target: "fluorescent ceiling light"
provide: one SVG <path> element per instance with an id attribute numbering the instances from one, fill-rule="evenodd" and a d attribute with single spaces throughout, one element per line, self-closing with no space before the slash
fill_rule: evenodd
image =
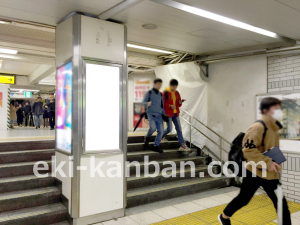
<path id="1" fill-rule="evenodd" d="M 0 60 L 0 69 L 2 66 L 2 62 L 4 61 Z"/>
<path id="2" fill-rule="evenodd" d="M 6 49 L 0 48 L 0 53 L 11 54 L 16 54 L 19 52 L 16 50 Z"/>
<path id="3" fill-rule="evenodd" d="M 127 46 L 131 48 L 135 48 L 144 50 L 156 52 L 169 54 L 173 54 L 173 52 L 164 50 L 158 49 L 147 47 L 137 45 L 131 44 L 127 44 Z"/>
<path id="4" fill-rule="evenodd" d="M 36 90 L 22 89 L 9 89 L 12 91 L 25 92 L 38 92 L 41 90 Z"/>
<path id="5" fill-rule="evenodd" d="M 264 35 L 274 38 L 277 38 L 278 36 L 276 33 L 263 29 L 244 23 L 239 21 L 222 16 L 211 12 L 194 7 L 190 6 L 170 0 L 152 0 L 152 1 L 165 5 L 181 10 L 187 12 L 203 17 L 223 23 L 243 29 L 258 33 Z"/>

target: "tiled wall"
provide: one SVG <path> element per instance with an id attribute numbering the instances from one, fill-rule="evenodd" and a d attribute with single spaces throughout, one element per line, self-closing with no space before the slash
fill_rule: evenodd
<path id="1" fill-rule="evenodd" d="M 298 154 L 284 153 L 287 159 L 283 166 L 283 170 L 282 177 L 283 188 L 286 198 L 289 200 L 300 203 L 300 154 Z"/>
<path id="2" fill-rule="evenodd" d="M 268 92 L 288 91 L 291 90 L 299 90 L 300 92 L 300 54 L 294 55 L 296 54 L 292 55 L 288 55 L 276 56 L 268 57 Z"/>

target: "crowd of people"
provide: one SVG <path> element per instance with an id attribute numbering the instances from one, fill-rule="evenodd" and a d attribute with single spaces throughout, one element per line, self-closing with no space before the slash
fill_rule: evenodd
<path id="1" fill-rule="evenodd" d="M 26 101 L 24 105 L 22 104 L 18 104 L 14 99 L 10 103 L 10 128 L 14 130 L 14 122 L 17 121 L 18 126 L 22 128 L 24 120 L 25 117 L 25 122 L 24 127 L 34 127 L 39 130 L 43 121 L 44 128 L 47 128 L 50 124 L 50 130 L 54 130 L 55 126 L 55 101 L 54 94 L 50 94 L 48 100 L 47 98 L 44 103 L 42 100 L 42 97 L 38 97 L 36 101 L 31 105 L 29 101 Z"/>

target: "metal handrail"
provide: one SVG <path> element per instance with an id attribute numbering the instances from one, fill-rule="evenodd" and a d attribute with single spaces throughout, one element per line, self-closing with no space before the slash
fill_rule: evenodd
<path id="1" fill-rule="evenodd" d="M 223 141 L 229 144 L 231 144 L 230 142 L 220 135 L 207 126 L 188 112 L 184 110 L 182 110 L 184 113 L 188 114 L 189 118 L 189 121 L 188 121 L 184 118 L 182 116 L 178 116 L 183 120 L 189 125 L 190 129 L 190 147 L 192 147 L 192 127 L 205 137 L 219 148 L 220 152 L 221 173 L 223 173 L 223 164 L 224 166 L 223 159 L 223 151 L 228 154 L 229 152 L 225 149 L 223 147 Z M 220 142 L 219 144 L 211 138 L 209 137 L 193 125 L 192 124 L 192 119 L 196 120 L 198 122 L 206 128 L 213 133 L 218 137 L 219 137 Z"/>
<path id="2" fill-rule="evenodd" d="M 199 130 L 199 129 L 194 126 L 188 121 L 182 117 L 180 115 L 179 117 L 192 127 L 208 139 L 213 143 L 219 147 L 221 149 L 227 153 L 229 153 L 228 151 L 218 144 L 213 140 L 205 134 Z"/>
<path id="3" fill-rule="evenodd" d="M 208 129 L 220 138 L 230 145 L 232 144 L 226 139 L 217 133 L 206 125 L 192 115 L 188 112 L 186 110 L 182 110 L 181 108 L 181 112 L 182 111 L 190 116 L 195 120 L 205 127 L 206 128 Z"/>

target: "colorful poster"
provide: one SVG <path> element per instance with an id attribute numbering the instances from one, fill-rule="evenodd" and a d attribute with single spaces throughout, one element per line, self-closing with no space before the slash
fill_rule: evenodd
<path id="1" fill-rule="evenodd" d="M 56 143 L 57 149 L 71 153 L 72 133 L 72 61 L 58 68 L 57 75 L 57 104 L 56 127 Z"/>
<path id="2" fill-rule="evenodd" d="M 4 93 L 0 92 L 0 106 L 2 109 L 3 105 L 3 94 Z"/>
<path id="3" fill-rule="evenodd" d="M 134 102 L 142 102 L 145 94 L 151 87 L 151 80 L 149 79 L 134 79 Z"/>

